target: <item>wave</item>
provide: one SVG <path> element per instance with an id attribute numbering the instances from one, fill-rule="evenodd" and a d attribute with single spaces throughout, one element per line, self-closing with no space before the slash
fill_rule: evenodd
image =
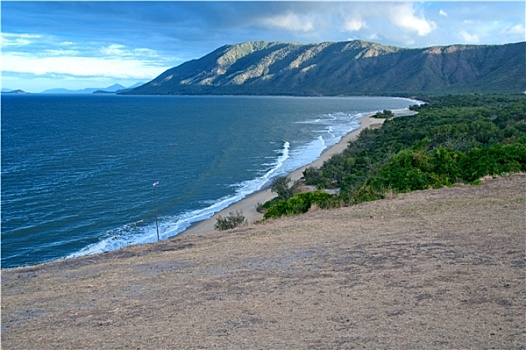
<path id="1" fill-rule="evenodd" d="M 325 127 L 316 131 L 315 139 L 308 142 L 295 142 L 294 148 L 289 141 L 282 141 L 282 147 L 275 152 L 280 155 L 271 163 L 261 165 L 267 168 L 262 170 L 263 174 L 253 179 L 231 185 L 236 189 L 234 194 L 211 201 L 207 201 L 209 205 L 203 208 L 184 212 L 176 215 L 159 218 L 159 236 L 163 240 L 177 235 L 196 223 L 208 219 L 218 212 L 269 185 L 274 178 L 285 175 L 314 161 L 319 158 L 324 150 L 340 141 L 344 135 L 359 127 L 358 119 L 367 113 L 333 113 L 324 115 L 320 118 L 298 122 L 304 124 L 316 124 Z M 144 225 L 143 221 L 126 225 L 107 232 L 102 240 L 86 247 L 75 253 L 68 255 L 67 258 L 95 254 L 118 249 L 131 245 L 150 243 L 157 241 L 156 227 L 154 223 Z"/>
<path id="2" fill-rule="evenodd" d="M 224 197 L 217 200 L 207 207 L 182 213 L 171 217 L 163 217 L 159 218 L 159 234 L 161 239 L 166 239 L 175 236 L 188 228 L 193 224 L 212 217 L 216 212 L 220 211 L 237 202 L 249 195 L 263 189 L 274 178 L 285 173 L 283 167 L 290 156 L 290 142 L 283 142 L 283 147 L 279 152 L 281 154 L 266 172 L 262 176 L 234 185 L 237 189 L 234 195 Z M 98 242 L 90 245 L 65 257 L 70 258 L 100 253 L 120 249 L 130 245 L 150 243 L 157 241 L 157 236 L 155 224 L 141 225 L 144 222 L 140 221 L 133 224 L 128 224 L 116 229 L 108 231 L 105 238 Z"/>

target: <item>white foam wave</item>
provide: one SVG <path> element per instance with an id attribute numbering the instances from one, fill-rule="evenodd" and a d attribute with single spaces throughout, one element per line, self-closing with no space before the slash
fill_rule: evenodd
<path id="1" fill-rule="evenodd" d="M 263 175 L 251 180 L 246 181 L 236 185 L 237 189 L 234 195 L 224 197 L 215 201 L 210 205 L 204 208 L 186 212 L 170 217 L 159 218 L 159 234 L 161 239 L 166 239 L 172 237 L 185 230 L 193 224 L 211 217 L 217 212 L 244 198 L 249 195 L 262 189 L 273 178 L 284 173 L 283 166 L 290 156 L 290 142 L 284 142 L 279 156 L 274 163 L 270 164 L 271 168 L 266 171 Z M 69 258 L 100 253 L 123 248 L 130 245 L 150 243 L 157 241 L 157 235 L 156 228 L 154 224 L 143 226 L 135 224 L 125 225 L 120 228 L 107 232 L 107 238 L 86 247 L 77 252 L 66 257 Z"/>

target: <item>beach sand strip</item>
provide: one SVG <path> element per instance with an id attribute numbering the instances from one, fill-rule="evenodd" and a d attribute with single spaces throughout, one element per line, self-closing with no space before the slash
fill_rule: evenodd
<path id="1" fill-rule="evenodd" d="M 210 218 L 197 223 L 178 235 L 199 234 L 214 231 L 214 227 L 219 216 L 226 217 L 232 212 L 241 212 L 246 218 L 248 223 L 253 223 L 259 220 L 263 219 L 263 214 L 258 212 L 256 208 L 259 204 L 263 204 L 276 196 L 269 188 L 252 194 L 222 210 L 216 213 Z M 385 119 L 374 118 L 374 114 L 369 114 L 359 119 L 360 127 L 354 130 L 342 137 L 338 143 L 328 148 L 313 162 L 294 171 L 287 176 L 294 181 L 302 178 L 304 170 L 310 167 L 318 168 L 322 166 L 324 162 L 334 155 L 342 152 L 347 148 L 349 143 L 356 139 L 363 129 L 381 127 Z M 410 115 L 416 113 L 406 109 L 392 111 L 397 115 Z"/>

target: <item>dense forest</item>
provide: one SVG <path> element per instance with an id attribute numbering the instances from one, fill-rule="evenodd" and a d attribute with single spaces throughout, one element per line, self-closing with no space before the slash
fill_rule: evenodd
<path id="1" fill-rule="evenodd" d="M 315 192 L 297 193 L 286 198 L 279 197 L 266 204 L 265 218 L 307 212 L 313 203 L 322 208 L 348 205 L 384 198 L 388 195 L 464 183 L 477 184 L 483 176 L 500 175 L 526 171 L 526 95 L 458 95 L 422 98 L 428 103 L 410 108 L 419 114 L 387 119 L 380 129 L 364 129 L 356 141 L 350 143 L 345 151 L 332 157 L 319 169 L 309 168 L 303 172 L 305 185 L 316 185 L 320 190 Z M 338 195 L 329 195 L 321 190 L 330 188 L 340 190 Z"/>

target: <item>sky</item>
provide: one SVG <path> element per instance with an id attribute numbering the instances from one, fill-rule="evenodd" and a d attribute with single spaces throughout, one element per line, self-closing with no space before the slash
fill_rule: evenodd
<path id="1" fill-rule="evenodd" d="M 405 1 L 401 2 L 379 1 L 348 1 L 332 2 L 298 1 L 294 2 L 276 1 L 235 1 L 231 2 L 177 1 L 143 2 L 70 1 L 36 2 L 3 0 L 1 4 L 2 88 L 19 89 L 29 92 L 38 92 L 53 88 L 81 89 L 106 87 L 116 83 L 127 86 L 140 82 L 148 82 L 166 70 L 179 65 L 186 61 L 199 58 L 224 45 L 256 40 L 310 43 L 346 41 L 359 39 L 394 46 L 412 48 L 457 44 L 501 44 L 525 41 L 525 2 L 521 0 L 507 2 L 499 1 Z"/>

